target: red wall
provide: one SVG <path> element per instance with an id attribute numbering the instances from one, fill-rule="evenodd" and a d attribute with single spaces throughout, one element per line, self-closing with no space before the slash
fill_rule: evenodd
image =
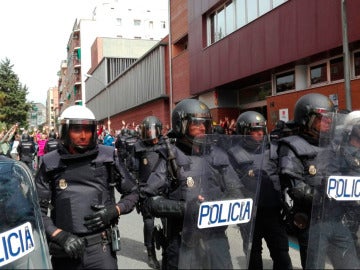
<path id="1" fill-rule="evenodd" d="M 203 45 L 206 37 L 204 29 L 205 21 L 205 14 L 216 4 L 224 1 L 206 0 L 189 0 L 188 12 L 189 16 L 189 47 L 190 69 L 190 93 L 198 94 L 226 83 L 233 81 L 319 53 L 342 45 L 341 0 L 291 0 L 240 29 L 209 47 Z M 348 36 L 349 42 L 360 39 L 360 0 L 347 0 Z"/>

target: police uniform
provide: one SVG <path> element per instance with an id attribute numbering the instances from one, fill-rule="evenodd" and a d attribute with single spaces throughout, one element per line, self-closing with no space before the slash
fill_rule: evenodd
<path id="1" fill-rule="evenodd" d="M 335 269 L 360 269 L 360 264 L 355 245 L 357 227 L 356 230 L 353 225 L 358 224 L 358 216 L 359 212 L 357 203 L 348 201 L 344 202 L 329 198 L 324 191 L 327 190 L 324 180 L 321 184 L 314 187 L 315 191 L 312 207 L 312 217 L 310 229 L 307 263 L 307 268 L 312 269 L 321 269 L 325 267 L 326 255 Z M 321 158 L 324 163 L 328 163 L 327 175 L 340 175 L 345 176 L 354 175 L 358 175 L 352 166 L 348 162 L 356 164 L 355 158 L 351 153 L 349 157 L 345 152 L 350 153 L 341 146 L 340 151 L 337 146 L 335 149 L 330 149 L 321 153 Z M 351 229 L 355 229 L 351 235 Z"/>
<path id="2" fill-rule="evenodd" d="M 142 190 L 144 186 L 145 186 L 150 175 L 157 165 L 163 151 L 159 150 L 164 146 L 161 137 L 158 143 L 154 145 L 145 144 L 142 140 L 138 140 L 134 145 L 133 161 L 131 162 L 131 166 L 130 170 L 134 172 L 138 180 L 139 189 L 140 193 L 139 208 L 143 217 L 144 227 L 143 225 L 144 243 L 147 249 L 149 258 L 149 262 L 155 269 L 159 265 L 156 258 L 155 247 L 153 235 L 154 227 L 154 218 L 151 214 L 141 210 L 141 204 L 143 203 L 144 197 L 150 195 L 148 194 L 146 195 L 142 194 Z M 152 194 L 155 195 L 159 195 L 161 191 L 154 188 L 158 194 Z"/>
<path id="3" fill-rule="evenodd" d="M 59 144 L 58 140 L 54 138 L 48 138 L 50 139 L 46 142 L 44 150 L 44 153 L 47 153 L 57 149 L 58 148 L 58 144 Z"/>
<path id="4" fill-rule="evenodd" d="M 114 204 L 113 189 L 108 185 L 112 176 L 111 172 L 114 168 L 122 176 L 115 179 L 116 188 L 122 195 L 121 199 L 117 204 L 123 215 L 132 211 L 138 199 L 138 195 L 135 182 L 129 175 L 123 164 L 116 159 L 113 149 L 102 145 L 97 145 L 92 149 L 80 154 L 70 154 L 63 145 L 59 143 L 59 150 L 45 154 L 43 162 L 36 177 L 36 182 L 46 233 L 48 237 L 58 228 L 83 238 L 86 246 L 83 258 L 79 260 L 58 256 L 52 256 L 53 265 L 60 268 L 78 269 L 83 268 L 97 268 L 102 269 L 117 268 L 116 252 L 111 249 L 111 238 L 108 228 L 98 231 L 89 231 L 84 225 L 84 217 L 93 214 L 91 204 L 105 205 Z M 50 208 L 50 217 L 46 215 Z"/>
<path id="5" fill-rule="evenodd" d="M 34 142 L 29 140 L 30 141 L 22 141 L 20 144 L 19 148 L 19 152 L 20 160 L 24 162 L 31 171 L 32 172 L 34 172 L 33 161 L 36 150 Z"/>
<path id="6" fill-rule="evenodd" d="M 289 254 L 288 236 L 284 225 L 281 219 L 281 207 L 280 184 L 277 172 L 276 156 L 270 156 L 270 144 L 267 144 L 264 152 L 262 154 L 262 144 L 258 145 L 255 149 L 246 144 L 246 140 L 252 140 L 248 137 L 238 139 L 236 144 L 229 149 L 230 160 L 235 163 L 234 167 L 238 173 L 240 178 L 245 186 L 247 191 L 254 193 L 260 188 L 253 238 L 248 269 L 263 269 L 262 258 L 262 240 L 265 239 L 267 245 L 273 262 L 273 269 L 292 269 L 291 260 Z M 240 230 L 243 236 L 244 250 L 247 250 L 249 230 L 247 224 L 240 225 Z M 261 172 L 260 187 L 255 186 L 258 184 L 257 177 Z M 271 144 L 271 148 L 276 148 L 277 145 Z M 255 197 L 255 194 L 250 194 L 251 197 Z M 271 149 L 271 153 L 277 150 Z"/>
<path id="7" fill-rule="evenodd" d="M 232 268 L 228 239 L 225 233 L 226 226 L 202 229 L 197 228 L 198 195 L 202 195 L 207 201 L 237 198 L 242 197 L 241 190 L 241 185 L 234 170 L 229 163 L 227 154 L 219 148 L 215 146 L 208 146 L 205 151 L 197 155 L 191 155 L 191 150 L 185 146 L 178 143 L 173 150 L 178 168 L 177 178 L 168 182 L 168 164 L 166 159 L 163 159 L 154 172 L 150 175 L 146 190 L 152 191 L 151 185 L 159 186 L 160 183 L 168 187 L 169 191 L 165 199 L 161 198 L 157 198 L 151 201 L 150 207 L 152 214 L 158 217 L 166 217 L 167 223 L 167 237 L 168 245 L 163 256 L 163 269 L 197 269 L 201 268 L 226 269 Z"/>

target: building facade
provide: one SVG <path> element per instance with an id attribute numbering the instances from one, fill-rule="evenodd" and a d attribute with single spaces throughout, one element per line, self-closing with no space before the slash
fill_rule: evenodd
<path id="1" fill-rule="evenodd" d="M 322 93 L 331 97 L 339 109 L 346 109 L 345 75 L 350 74 L 352 109 L 359 109 L 360 65 L 360 21 L 358 14 L 360 7 L 360 1 L 354 0 L 343 1 L 339 0 L 330 1 L 324 0 L 268 0 L 264 1 L 234 0 L 223 1 L 215 0 L 202 1 L 188 0 L 188 46 L 190 77 L 190 94 L 204 100 L 212 109 L 214 117 L 218 120 L 227 115 L 235 119 L 240 112 L 247 110 L 255 110 L 264 114 L 267 118 L 270 130 L 279 119 L 292 119 L 294 105 L 299 96 L 312 92 Z M 344 64 L 345 59 L 343 44 L 343 2 L 346 2 L 345 9 L 347 17 L 346 25 L 349 54 L 349 73 L 345 73 Z"/>
<path id="2" fill-rule="evenodd" d="M 168 23 L 167 0 L 140 1 L 142 0 L 127 1 L 123 0 L 101 1 L 94 9 L 93 13 L 90 19 L 76 19 L 69 37 L 67 48 L 66 71 L 61 79 L 59 87 L 60 112 L 70 105 L 79 104 L 85 105 L 86 101 L 86 89 L 85 84 L 86 76 L 83 76 L 91 69 L 91 48 L 94 42 L 97 37 L 103 37 L 144 40 L 158 41 L 168 33 Z"/>

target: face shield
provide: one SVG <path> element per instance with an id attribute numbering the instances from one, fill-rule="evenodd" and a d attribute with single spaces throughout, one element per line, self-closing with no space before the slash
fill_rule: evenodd
<path id="1" fill-rule="evenodd" d="M 155 124 L 150 124 L 152 125 L 142 125 L 141 128 L 140 132 L 141 138 L 144 141 L 148 142 L 153 140 L 159 137 L 161 133 L 160 127 Z"/>

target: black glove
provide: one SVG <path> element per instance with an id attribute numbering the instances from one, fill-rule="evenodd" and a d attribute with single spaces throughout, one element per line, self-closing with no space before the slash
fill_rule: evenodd
<path id="1" fill-rule="evenodd" d="M 66 253 L 70 258 L 75 259 L 81 258 L 83 255 L 85 247 L 84 240 L 75 235 L 72 234 L 68 232 L 63 231 L 59 232 L 56 236 L 51 238 L 51 240 L 63 248 Z"/>
<path id="2" fill-rule="evenodd" d="M 91 207 L 95 212 L 92 214 L 84 217 L 85 222 L 84 225 L 86 228 L 92 231 L 96 231 L 107 227 L 111 224 L 113 223 L 114 219 L 118 218 L 119 216 L 118 211 L 116 207 L 116 205 L 110 205 L 106 206 L 102 205 L 92 205 Z"/>
<path id="3" fill-rule="evenodd" d="M 155 197 L 150 197 L 145 200 L 142 204 L 142 206 L 141 210 L 143 215 L 157 217 L 159 218 L 164 217 L 182 217 L 184 213 L 185 205 L 184 201 L 179 201 L 167 199 L 161 196 L 153 196 Z"/>

